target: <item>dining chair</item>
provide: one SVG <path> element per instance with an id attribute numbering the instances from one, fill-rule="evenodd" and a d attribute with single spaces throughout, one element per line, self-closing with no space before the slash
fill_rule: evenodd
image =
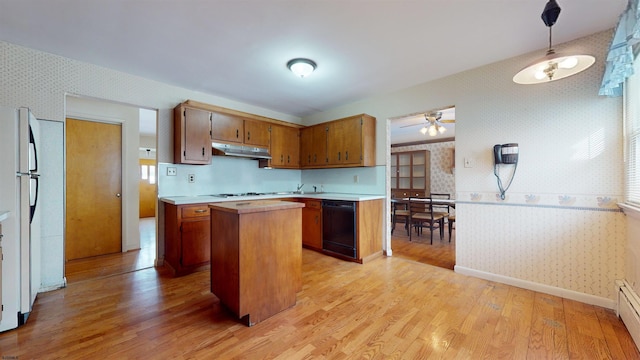
<path id="1" fill-rule="evenodd" d="M 398 220 L 402 220 L 402 222 L 407 230 L 407 235 L 409 235 L 410 227 L 408 226 L 409 222 L 409 215 L 408 202 L 401 200 L 392 201 L 392 222 L 391 235 L 395 229 L 396 224 Z"/>
<path id="2" fill-rule="evenodd" d="M 449 231 L 449 243 L 451 240 L 452 222 L 450 218 L 452 216 L 454 216 L 453 220 L 455 223 L 455 216 L 451 214 L 450 209 L 452 208 L 448 205 L 444 205 L 434 204 L 433 206 L 434 210 L 434 214 L 444 215 Z M 447 193 L 431 193 L 431 198 L 434 199 L 447 199 L 447 200 L 451 199 L 451 195 Z"/>
<path id="3" fill-rule="evenodd" d="M 430 243 L 433 244 L 433 231 L 439 228 L 440 236 L 441 241 L 444 234 L 444 215 L 440 214 L 434 214 L 433 207 L 430 196 L 423 198 L 409 198 L 409 226 L 415 228 L 417 234 L 421 234 L 423 227 L 428 227 L 430 231 Z M 409 241 L 412 241 L 413 230 L 410 229 L 409 234 Z"/>

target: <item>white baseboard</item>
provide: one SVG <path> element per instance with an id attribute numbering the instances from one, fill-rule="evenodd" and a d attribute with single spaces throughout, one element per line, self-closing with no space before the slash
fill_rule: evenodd
<path id="1" fill-rule="evenodd" d="M 578 292 L 561 288 L 519 279 L 491 273 L 485 272 L 456 265 L 453 270 L 458 273 L 497 282 L 522 288 L 552 295 L 593 305 L 604 307 L 610 309 L 615 310 L 617 305 L 615 299 L 610 299 Z"/>

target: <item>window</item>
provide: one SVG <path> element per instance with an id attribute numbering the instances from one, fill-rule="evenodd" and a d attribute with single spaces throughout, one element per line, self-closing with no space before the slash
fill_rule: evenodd
<path id="1" fill-rule="evenodd" d="M 625 174 L 625 202 L 631 205 L 640 207 L 640 106 L 640 61 L 634 61 L 634 72 L 636 73 L 628 78 L 625 85 L 624 114 Z"/>
<path id="2" fill-rule="evenodd" d="M 144 181 L 148 181 L 149 184 L 155 184 L 156 180 L 155 167 L 154 165 L 140 165 L 140 179 Z"/>

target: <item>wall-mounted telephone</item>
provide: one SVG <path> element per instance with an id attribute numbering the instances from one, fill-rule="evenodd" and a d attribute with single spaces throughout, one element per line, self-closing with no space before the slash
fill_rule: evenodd
<path id="1" fill-rule="evenodd" d="M 510 186 L 513 180 L 518 163 L 519 151 L 519 147 L 517 143 L 509 143 L 507 144 L 499 144 L 494 146 L 494 175 L 496 176 L 497 180 L 498 187 L 500 191 L 500 198 L 504 201 L 506 191 Z M 506 187 L 503 186 L 498 169 L 500 164 L 509 164 L 514 165 L 511 174 L 510 178 Z"/>
<path id="2" fill-rule="evenodd" d="M 519 148 L 517 143 L 508 143 L 510 144 L 494 145 L 494 160 L 495 164 L 517 164 L 518 158 Z"/>

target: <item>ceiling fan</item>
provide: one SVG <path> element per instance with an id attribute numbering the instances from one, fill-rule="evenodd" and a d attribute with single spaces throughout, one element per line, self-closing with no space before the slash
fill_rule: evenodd
<path id="1" fill-rule="evenodd" d="M 427 134 L 427 133 L 431 136 L 435 136 L 439 133 L 444 133 L 447 129 L 441 124 L 448 123 L 455 123 L 455 119 L 442 119 L 442 111 L 432 111 L 424 114 L 426 124 L 421 122 L 416 124 L 401 126 L 402 128 L 406 127 L 410 127 L 420 125 L 424 126 L 419 130 L 423 134 Z"/>

